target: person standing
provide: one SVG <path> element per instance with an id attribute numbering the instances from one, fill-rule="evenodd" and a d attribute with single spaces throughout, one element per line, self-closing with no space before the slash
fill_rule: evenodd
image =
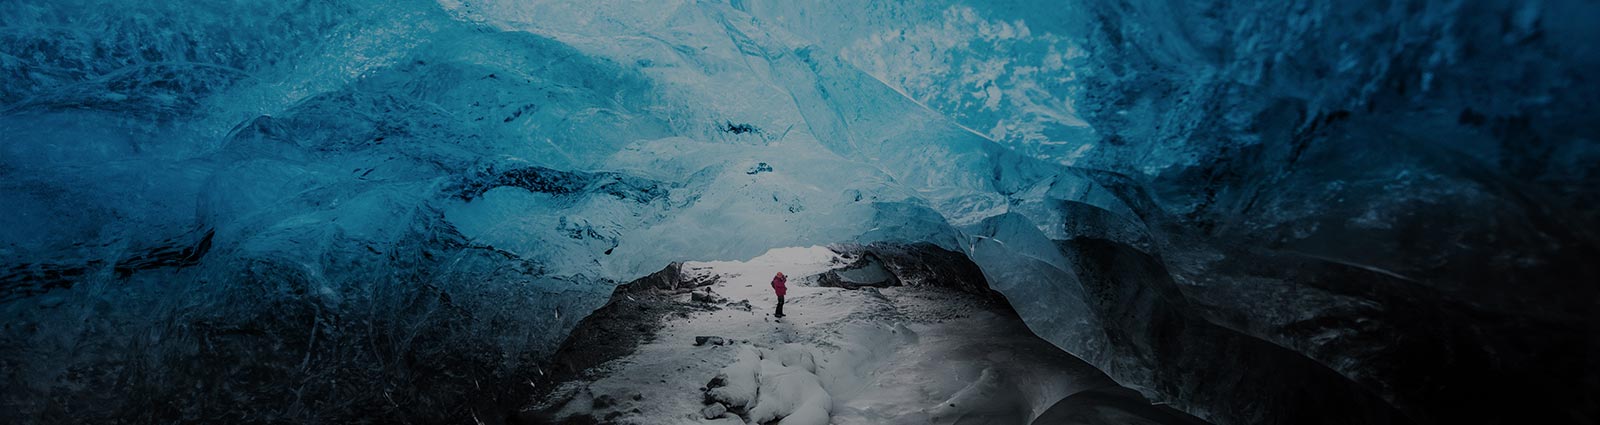
<path id="1" fill-rule="evenodd" d="M 783 312 L 783 307 L 786 290 L 786 277 L 782 272 L 778 272 L 772 280 L 771 285 L 777 297 L 776 312 L 774 317 L 781 318 L 785 316 Z"/>

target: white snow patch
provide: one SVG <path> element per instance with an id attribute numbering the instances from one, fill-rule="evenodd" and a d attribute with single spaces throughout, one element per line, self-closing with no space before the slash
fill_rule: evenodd
<path id="1" fill-rule="evenodd" d="M 778 361 L 784 366 L 794 367 L 798 367 L 814 375 L 817 371 L 817 366 L 812 353 L 799 344 L 785 344 L 777 349 L 773 350 L 768 358 Z"/>
<path id="2" fill-rule="evenodd" d="M 839 258 L 838 254 L 823 246 L 793 247 L 772 249 L 762 255 L 747 261 L 686 262 L 684 266 L 685 270 L 698 270 L 707 273 L 721 274 L 726 278 L 738 278 L 745 283 L 758 282 L 767 283 L 778 272 L 783 272 L 792 278 L 826 271 L 836 265 L 835 260 Z"/>
<path id="3" fill-rule="evenodd" d="M 749 417 L 754 423 L 765 423 L 777 419 L 779 425 L 825 425 L 829 423 L 832 400 L 829 394 L 825 391 L 816 375 L 800 367 L 786 366 L 774 359 L 765 359 L 761 363 L 759 398 L 755 407 L 750 410 Z"/>
<path id="4" fill-rule="evenodd" d="M 734 363 L 722 368 L 718 376 L 724 385 L 710 390 L 711 396 L 729 407 L 742 407 L 749 406 L 756 398 L 758 388 L 757 374 L 761 366 L 761 356 L 756 349 L 747 346 L 740 348 Z"/>

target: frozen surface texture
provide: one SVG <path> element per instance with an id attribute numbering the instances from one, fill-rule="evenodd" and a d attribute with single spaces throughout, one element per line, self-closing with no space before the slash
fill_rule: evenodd
<path id="1" fill-rule="evenodd" d="M 1020 317 L 1000 298 L 948 280 L 950 270 L 984 280 L 972 261 L 942 261 L 949 252 L 927 245 L 881 244 L 775 249 L 749 261 L 690 262 L 666 271 L 692 284 L 674 289 L 632 283 L 619 287 L 607 304 L 581 323 L 555 356 L 558 363 L 584 364 L 582 369 L 557 370 L 522 418 L 527 423 L 642 423 L 672 425 L 733 420 L 755 424 L 829 423 L 843 425 L 901 424 L 918 425 L 1126 423 L 1184 425 L 1204 423 L 1166 406 L 1154 405 L 1137 392 L 1122 387 L 1088 363 L 1057 348 L 1031 332 Z M 855 288 L 813 285 L 819 275 L 852 268 L 866 256 L 884 260 L 899 281 L 918 284 Z M 792 276 L 783 318 L 774 318 L 775 293 L 766 285 L 776 269 Z M 634 329 L 650 329 L 651 338 L 607 350 L 593 350 Z M 719 343 L 697 344 L 706 335 L 717 335 Z M 648 388 L 651 396 L 628 396 Z"/>
<path id="2" fill-rule="evenodd" d="M 615 286 L 682 260 L 746 260 L 775 247 L 834 243 L 921 242 L 967 254 L 1039 335 L 1149 396 L 1218 423 L 1590 423 L 1600 411 L 1595 223 L 1600 221 L 1600 131 L 1596 113 L 1600 4 L 1583 0 L 1511 1 L 777 1 L 209 1 L 8 0 L 0 3 L 0 312 L 0 410 L 23 423 L 501 422 L 525 399 L 548 354 Z"/>

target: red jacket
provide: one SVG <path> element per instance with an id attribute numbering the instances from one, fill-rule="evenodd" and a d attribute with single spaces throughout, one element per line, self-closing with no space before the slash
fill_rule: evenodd
<path id="1" fill-rule="evenodd" d="M 772 280 L 771 284 L 777 296 L 781 297 L 786 295 L 786 276 L 779 273 Z"/>

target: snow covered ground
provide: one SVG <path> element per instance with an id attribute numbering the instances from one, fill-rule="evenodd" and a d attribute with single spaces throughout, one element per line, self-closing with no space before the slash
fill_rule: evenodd
<path id="1" fill-rule="evenodd" d="M 726 309 L 667 316 L 656 338 L 637 347 L 635 353 L 604 364 L 587 379 L 565 383 L 541 407 L 557 411 L 556 418 L 591 418 L 613 423 L 688 424 L 700 423 L 859 424 L 905 423 L 1027 424 L 1065 397 L 1088 390 L 1118 388 L 1106 375 L 1031 334 L 1009 308 L 967 293 L 929 287 L 868 288 L 856 290 L 810 286 L 808 277 L 845 265 L 852 260 L 823 247 L 775 249 L 747 262 L 685 263 L 682 270 L 687 280 L 718 275 L 720 280 L 681 298 L 715 296 Z M 776 298 L 768 282 L 779 271 L 791 276 L 783 319 L 772 317 Z M 697 337 L 719 337 L 713 339 L 697 345 Z"/>

